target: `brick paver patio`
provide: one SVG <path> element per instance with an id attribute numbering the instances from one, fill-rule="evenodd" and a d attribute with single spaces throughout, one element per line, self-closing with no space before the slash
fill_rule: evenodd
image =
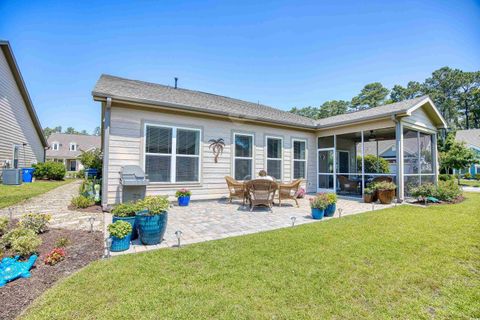
<path id="1" fill-rule="evenodd" d="M 239 202 L 229 203 L 225 200 L 209 201 L 192 201 L 188 207 L 179 207 L 175 205 L 169 210 L 168 226 L 162 243 L 158 245 L 147 246 L 140 244 L 137 239 L 127 252 L 111 253 L 114 255 L 140 252 L 155 249 L 177 246 L 177 238 L 175 234 L 177 230 L 181 230 L 181 245 L 231 237 L 288 227 L 292 225 L 292 216 L 295 220 L 295 225 L 310 223 L 320 223 L 321 221 L 311 219 L 308 199 L 301 199 L 299 208 L 289 204 L 282 205 L 282 207 L 274 206 L 273 212 L 263 208 L 259 208 L 251 212 Z M 342 216 L 350 215 L 368 211 L 386 208 L 394 205 L 369 204 L 353 199 L 339 199 L 334 219 L 339 217 L 339 209 L 342 209 Z M 105 213 L 105 225 L 111 222 L 112 216 Z M 323 221 L 333 218 L 325 218 Z"/>

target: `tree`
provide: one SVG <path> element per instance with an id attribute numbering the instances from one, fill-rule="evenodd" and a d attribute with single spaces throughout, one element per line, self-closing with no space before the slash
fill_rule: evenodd
<path id="1" fill-rule="evenodd" d="M 78 158 L 85 168 L 88 169 L 93 168 L 99 170 L 97 171 L 101 171 L 102 165 L 102 154 L 100 149 L 99 148 L 95 148 L 95 149 L 87 151 L 85 151 L 81 150 L 81 153 L 78 157 Z"/>
<path id="2" fill-rule="evenodd" d="M 349 107 L 349 102 L 341 100 L 332 100 L 323 103 L 320 107 L 311 107 L 311 106 L 304 108 L 298 109 L 293 107 L 290 112 L 297 114 L 314 119 L 321 119 L 336 115 L 343 114 L 347 112 Z"/>
<path id="3" fill-rule="evenodd" d="M 406 88 L 399 85 L 395 85 L 392 90 L 390 94 L 390 98 L 392 102 L 397 102 L 409 99 L 412 99 L 421 96 L 425 94 L 425 86 L 422 84 L 418 82 L 414 81 L 409 81 Z"/>
<path id="4" fill-rule="evenodd" d="M 470 115 L 478 105 L 476 98 L 477 91 L 480 86 L 480 72 L 464 72 L 459 70 L 457 75 L 457 79 L 459 87 L 457 96 L 459 108 L 458 107 L 459 111 L 463 112 L 464 118 L 464 123 L 463 127 L 466 129 L 470 129 Z M 478 118 L 476 122 L 478 123 Z"/>
<path id="5" fill-rule="evenodd" d="M 390 91 L 382 85 L 382 84 L 378 82 L 374 82 L 366 85 L 356 97 L 352 98 L 351 104 L 354 110 L 361 110 L 376 107 L 382 104 Z"/>
<path id="6" fill-rule="evenodd" d="M 45 127 L 43 130 L 43 132 L 46 138 L 47 138 L 53 133 L 60 133 L 62 131 L 62 127 L 60 126 L 58 126 L 54 128 Z"/>
<path id="7" fill-rule="evenodd" d="M 73 127 L 68 127 L 65 131 L 64 133 L 67 134 L 78 134 L 78 130 L 77 132 Z"/>
<path id="8" fill-rule="evenodd" d="M 440 152 L 440 164 L 441 168 L 448 172 L 453 169 L 459 170 L 469 168 L 470 166 L 479 162 L 479 160 L 473 150 L 467 147 L 464 142 L 454 141 L 449 150 L 445 152 Z M 458 182 L 460 185 L 460 175 L 458 175 Z"/>
<path id="9" fill-rule="evenodd" d="M 308 106 L 310 107 L 298 108 L 295 107 L 291 109 L 290 112 L 296 114 L 313 119 L 319 119 L 319 115 L 320 113 L 319 109 L 320 108 Z"/>

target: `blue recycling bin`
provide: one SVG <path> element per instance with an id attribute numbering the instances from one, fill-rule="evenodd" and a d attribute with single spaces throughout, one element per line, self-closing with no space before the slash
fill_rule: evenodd
<path id="1" fill-rule="evenodd" d="M 33 178 L 33 174 L 35 170 L 34 168 L 23 168 L 22 171 L 22 179 L 24 183 L 31 183 Z"/>

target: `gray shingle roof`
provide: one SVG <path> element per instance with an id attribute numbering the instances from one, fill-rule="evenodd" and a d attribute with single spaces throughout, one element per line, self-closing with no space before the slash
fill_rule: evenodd
<path id="1" fill-rule="evenodd" d="M 403 113 L 429 96 L 424 96 L 416 98 L 365 110 L 344 114 L 323 119 L 315 120 L 264 105 L 198 91 L 178 88 L 136 80 L 132 80 L 109 75 L 102 75 L 95 85 L 92 93 L 94 97 L 101 98 L 110 97 L 114 99 L 176 108 L 250 119 L 296 126 L 306 128 L 318 128 L 327 127 L 359 121 L 389 116 L 396 113 Z"/>
<path id="2" fill-rule="evenodd" d="M 50 148 L 46 152 L 46 156 L 49 158 L 53 157 L 58 158 L 74 159 L 81 154 L 81 150 L 86 151 L 93 148 L 100 148 L 101 144 L 101 137 L 99 136 L 82 135 L 76 134 L 53 133 L 49 136 L 48 141 Z M 70 151 L 69 149 L 70 143 L 75 143 L 77 146 L 77 151 Z M 60 143 L 59 150 L 52 150 L 52 146 L 53 142 Z"/>
<path id="3" fill-rule="evenodd" d="M 173 105 L 178 108 L 219 114 L 228 116 L 243 117 L 249 119 L 311 128 L 315 128 L 315 121 L 309 118 L 301 116 L 260 104 L 248 102 L 223 96 L 196 91 L 178 88 L 136 80 L 131 80 L 109 75 L 102 75 L 93 90 L 93 95 L 99 97 L 108 97 L 159 105 Z"/>
<path id="4" fill-rule="evenodd" d="M 317 121 L 319 128 L 343 124 L 346 123 L 371 119 L 378 117 L 383 117 L 395 114 L 404 112 L 416 105 L 423 100 L 429 97 L 427 96 L 422 96 L 416 98 L 402 101 L 396 103 L 388 104 L 373 108 L 344 114 L 326 118 Z"/>
<path id="5" fill-rule="evenodd" d="M 469 130 L 458 130 L 456 133 L 456 140 L 465 142 L 467 145 L 471 145 L 480 148 L 480 129 L 471 129 Z"/>

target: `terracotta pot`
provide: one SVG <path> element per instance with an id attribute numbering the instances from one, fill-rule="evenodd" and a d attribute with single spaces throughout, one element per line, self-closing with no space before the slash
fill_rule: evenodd
<path id="1" fill-rule="evenodd" d="M 380 203 L 385 204 L 390 204 L 394 198 L 395 196 L 395 190 L 377 190 L 378 200 L 379 198 Z"/>
<path id="2" fill-rule="evenodd" d="M 367 203 L 371 203 L 375 201 L 375 195 L 373 194 L 364 194 L 364 202 Z"/>

